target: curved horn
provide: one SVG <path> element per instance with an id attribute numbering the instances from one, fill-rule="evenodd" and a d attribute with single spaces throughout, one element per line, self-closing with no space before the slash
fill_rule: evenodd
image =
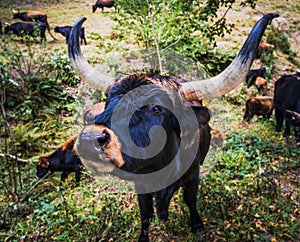
<path id="1" fill-rule="evenodd" d="M 80 31 L 83 23 L 87 18 L 86 17 L 82 17 L 77 20 L 71 30 L 68 42 L 68 50 L 70 61 L 73 67 L 79 76 L 88 84 L 92 86 L 97 89 L 104 91 L 113 83 L 114 79 L 101 73 L 96 69 L 91 66 L 85 59 L 82 54 L 79 42 Z"/>
<path id="2" fill-rule="evenodd" d="M 207 99 L 221 96 L 227 93 L 239 85 L 243 81 L 253 62 L 258 47 L 264 32 L 268 24 L 275 18 L 279 16 L 277 13 L 271 13 L 262 17 L 254 27 L 245 42 L 243 46 L 238 54 L 232 62 L 223 72 L 216 76 L 209 79 L 192 82 L 184 83 L 181 88 L 180 92 L 184 99 L 190 101 L 194 100 Z"/>

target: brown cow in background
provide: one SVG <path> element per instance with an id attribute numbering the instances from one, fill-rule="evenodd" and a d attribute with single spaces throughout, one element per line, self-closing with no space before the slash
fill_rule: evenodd
<path id="1" fill-rule="evenodd" d="M 257 89 L 258 93 L 264 96 L 267 94 L 268 88 L 268 81 L 265 79 L 259 76 L 260 77 L 257 77 L 255 81 L 255 85 Z"/>
<path id="2" fill-rule="evenodd" d="M 273 98 L 271 97 L 266 96 L 262 97 L 254 97 L 247 99 L 245 107 L 244 115 L 243 119 L 247 121 L 249 121 L 255 116 L 253 115 L 262 116 L 268 118 L 270 117 L 272 113 L 274 108 L 273 103 Z"/>

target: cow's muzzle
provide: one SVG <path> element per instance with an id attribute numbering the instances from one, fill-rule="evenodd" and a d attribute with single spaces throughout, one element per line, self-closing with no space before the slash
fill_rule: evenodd
<path id="1" fill-rule="evenodd" d="M 85 165 L 92 168 L 91 170 L 98 172 L 108 172 L 112 171 L 115 166 L 119 168 L 125 164 L 122 156 L 121 145 L 118 139 L 112 130 L 105 126 L 101 125 L 87 125 L 83 130 L 79 136 L 76 141 L 75 148 L 78 154 L 83 161 Z"/>
<path id="2" fill-rule="evenodd" d="M 82 133 L 78 139 L 76 148 L 79 155 L 86 159 L 92 160 L 99 159 L 99 154 L 103 154 L 103 149 L 109 144 L 110 140 L 110 136 L 108 132 L 104 131 L 103 133 L 89 133 L 91 132 L 86 133 Z"/>

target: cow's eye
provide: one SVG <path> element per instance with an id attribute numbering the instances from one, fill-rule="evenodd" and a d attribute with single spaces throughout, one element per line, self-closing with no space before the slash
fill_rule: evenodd
<path id="1" fill-rule="evenodd" d="M 152 111 L 157 114 L 159 114 L 163 111 L 162 110 L 161 106 L 157 105 L 155 105 L 154 107 L 153 105 Z"/>

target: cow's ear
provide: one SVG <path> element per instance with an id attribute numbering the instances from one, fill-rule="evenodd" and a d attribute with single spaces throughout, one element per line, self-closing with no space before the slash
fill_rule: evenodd
<path id="1" fill-rule="evenodd" d="M 199 124 L 202 125 L 206 125 L 209 121 L 211 116 L 211 112 L 207 107 L 201 106 L 192 106 L 193 109 L 195 113 Z"/>

